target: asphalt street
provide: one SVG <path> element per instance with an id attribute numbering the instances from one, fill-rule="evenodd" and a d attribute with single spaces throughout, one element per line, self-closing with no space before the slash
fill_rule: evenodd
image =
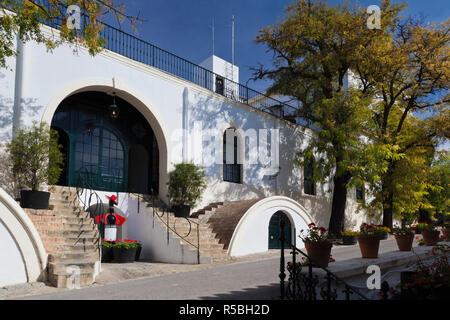
<path id="1" fill-rule="evenodd" d="M 69 290 L 48 294 L 23 297 L 23 299 L 44 300 L 174 300 L 194 299 L 249 300 L 264 300 L 279 299 L 279 274 L 280 262 L 279 258 L 258 261 L 234 263 L 201 270 L 185 272 L 148 278 L 127 281 L 119 283 L 73 290 Z M 333 257 L 338 261 L 344 260 L 360 256 L 359 246 L 333 248 Z M 384 240 L 379 253 L 397 250 L 394 239 Z"/>

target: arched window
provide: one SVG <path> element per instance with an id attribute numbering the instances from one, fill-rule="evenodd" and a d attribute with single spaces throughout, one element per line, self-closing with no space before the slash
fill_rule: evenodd
<path id="1" fill-rule="evenodd" d="M 364 201 L 365 199 L 365 190 L 364 185 L 360 186 L 356 186 L 356 199 L 359 201 Z"/>
<path id="2" fill-rule="evenodd" d="M 239 164 L 238 158 L 239 150 L 239 143 L 235 128 L 230 128 L 225 131 L 223 137 L 223 180 L 229 182 L 238 183 L 242 183 L 242 164 Z"/>
<path id="3" fill-rule="evenodd" d="M 89 182 L 91 186 L 100 190 L 118 190 L 122 191 L 124 188 L 124 150 L 122 145 L 117 136 L 105 128 L 98 127 L 96 128 L 90 128 L 79 135 L 75 143 L 75 161 L 74 163 L 75 175 L 85 175 L 89 172 Z M 73 177 L 77 179 L 80 177 Z"/>
<path id="4" fill-rule="evenodd" d="M 311 158 L 304 168 L 304 192 L 305 194 L 314 195 L 316 194 L 315 185 L 313 178 L 314 169 L 313 168 L 314 159 L 312 158 Z"/>

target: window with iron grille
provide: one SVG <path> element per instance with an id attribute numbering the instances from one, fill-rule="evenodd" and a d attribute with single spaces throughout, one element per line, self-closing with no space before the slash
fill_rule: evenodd
<path id="1" fill-rule="evenodd" d="M 223 136 L 223 180 L 227 182 L 242 183 L 242 164 L 238 164 L 238 139 L 236 135 L 231 133 L 232 131 L 234 134 L 235 130 L 233 129 L 227 129 Z M 233 138 L 233 163 L 227 163 L 227 132 L 230 132 L 230 134 Z"/>
<path id="2" fill-rule="evenodd" d="M 311 159 L 308 164 L 304 167 L 304 194 L 315 195 L 316 193 L 314 180 L 313 182 L 313 159 Z"/>

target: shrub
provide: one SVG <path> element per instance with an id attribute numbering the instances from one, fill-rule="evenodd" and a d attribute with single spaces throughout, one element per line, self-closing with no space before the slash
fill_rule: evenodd
<path id="1" fill-rule="evenodd" d="M 50 185 L 56 184 L 61 174 L 64 157 L 61 151 L 62 146 L 58 144 L 58 133 L 54 130 L 50 130 L 47 124 L 41 123 L 39 126 L 35 121 L 31 128 L 15 129 L 15 136 L 11 142 L 7 145 L 7 149 L 10 154 L 12 163 L 12 172 L 15 179 L 17 179 L 19 189 L 23 189 L 28 188 L 35 191 L 39 190 L 41 184 L 46 183 Z"/>
<path id="2" fill-rule="evenodd" d="M 175 165 L 175 169 L 169 173 L 168 192 L 168 196 L 172 205 L 177 206 L 181 206 L 186 205 L 194 208 L 196 204 L 201 198 L 202 194 L 206 188 L 205 173 L 200 166 L 190 163 L 181 163 Z"/>

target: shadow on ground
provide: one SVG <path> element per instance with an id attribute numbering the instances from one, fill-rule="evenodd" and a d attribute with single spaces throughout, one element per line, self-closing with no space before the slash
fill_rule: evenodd
<path id="1" fill-rule="evenodd" d="M 207 296 L 198 298 L 198 299 L 203 300 L 280 300 L 280 283 L 271 283 L 273 284 L 259 286 L 252 288 L 247 288 L 237 291 L 233 291 L 225 293 L 215 294 L 211 296 Z"/>

